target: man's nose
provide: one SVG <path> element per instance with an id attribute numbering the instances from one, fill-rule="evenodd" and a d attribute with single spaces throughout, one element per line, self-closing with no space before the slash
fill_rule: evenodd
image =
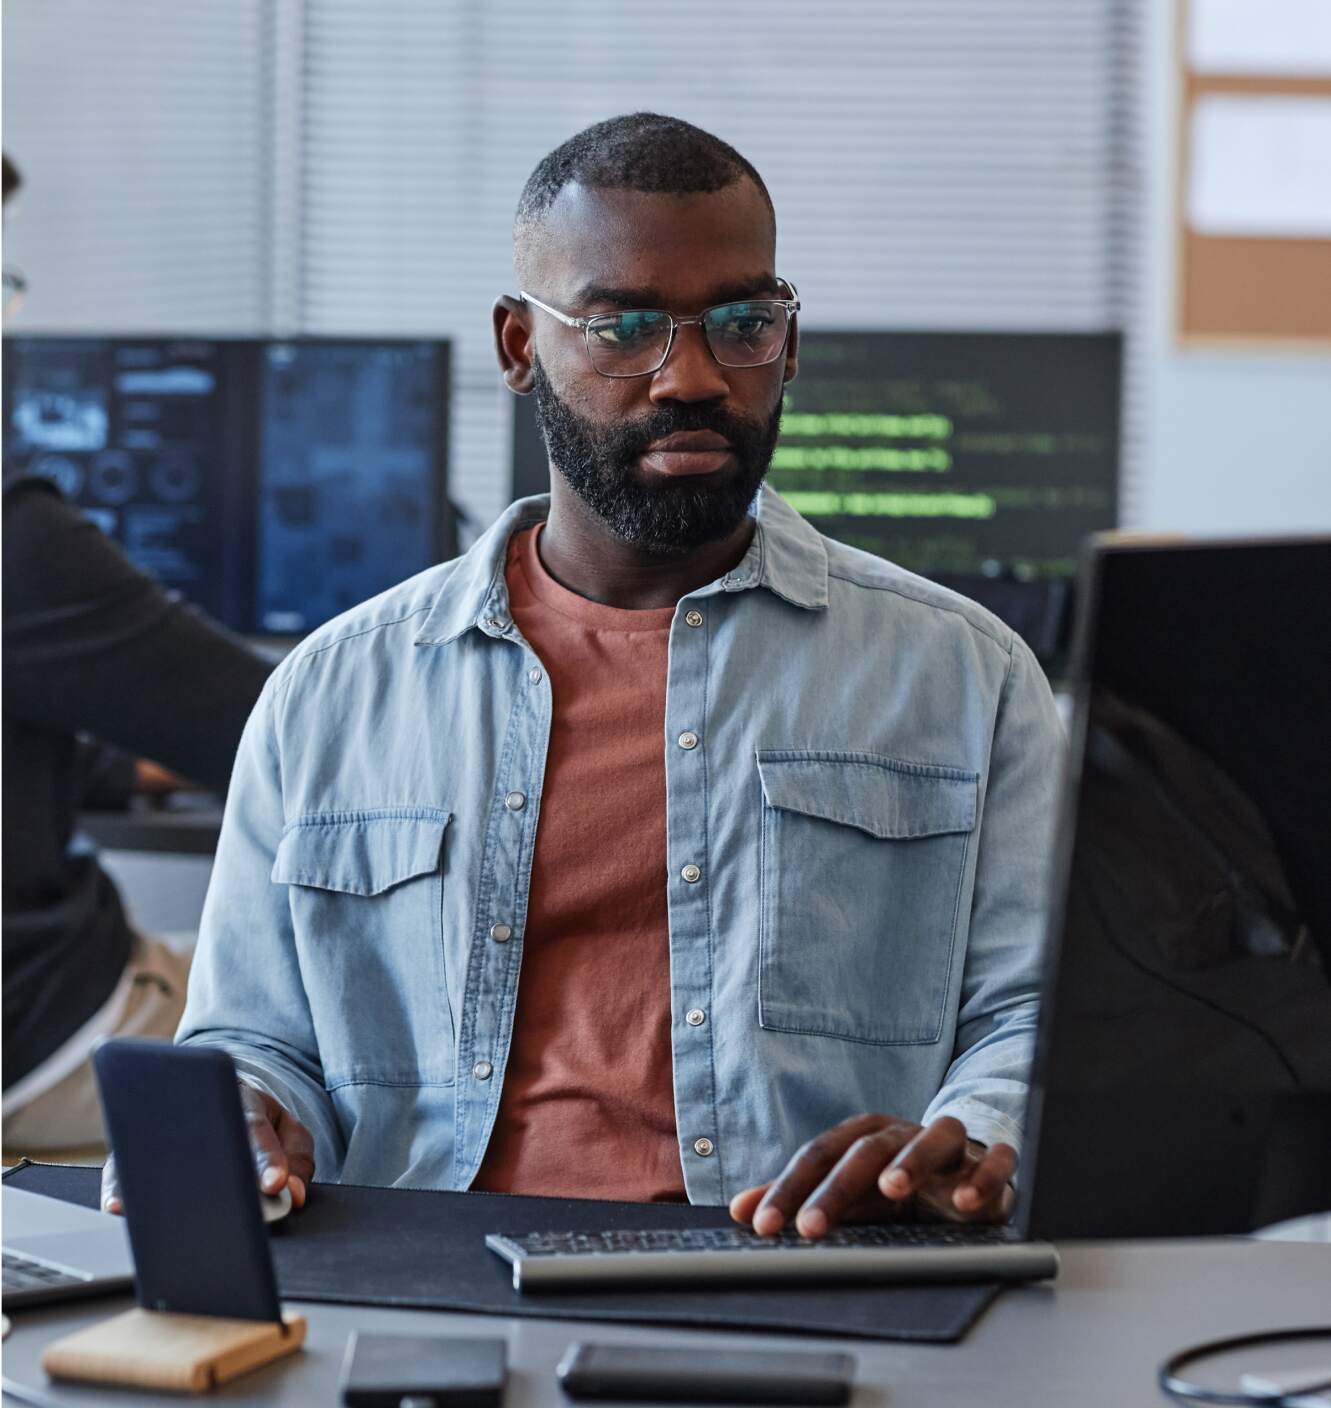
<path id="1" fill-rule="evenodd" d="M 654 403 L 672 401 L 693 402 L 723 399 L 729 395 L 730 388 L 721 368 L 709 351 L 701 326 L 688 324 L 677 329 L 673 345 L 664 365 L 651 378 L 650 396 Z"/>

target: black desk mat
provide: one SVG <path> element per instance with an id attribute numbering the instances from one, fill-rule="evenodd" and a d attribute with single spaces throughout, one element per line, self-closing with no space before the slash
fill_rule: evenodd
<path id="1" fill-rule="evenodd" d="M 271 1244 L 279 1283 L 284 1299 L 585 1320 L 601 1320 L 757 1331 L 793 1331 L 875 1339 L 948 1342 L 959 1340 L 1000 1291 L 997 1284 L 906 1287 L 835 1286 L 771 1289 L 720 1287 L 693 1291 L 614 1291 L 520 1295 L 511 1288 L 511 1266 L 483 1247 L 485 1233 L 720 1226 L 730 1223 L 725 1208 L 515 1197 L 492 1194 L 373 1188 L 315 1183 L 306 1207 L 275 1226 Z M 101 1170 L 31 1163 L 6 1171 L 5 1183 L 95 1208 Z"/>

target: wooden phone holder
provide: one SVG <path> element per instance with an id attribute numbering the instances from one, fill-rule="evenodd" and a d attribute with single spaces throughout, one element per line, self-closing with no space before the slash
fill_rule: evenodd
<path id="1" fill-rule="evenodd" d="M 153 1311 L 137 1307 L 49 1344 L 42 1355 L 42 1366 L 51 1378 L 157 1390 L 201 1393 L 302 1348 L 307 1324 L 300 1315 L 285 1315 L 280 1323 Z"/>

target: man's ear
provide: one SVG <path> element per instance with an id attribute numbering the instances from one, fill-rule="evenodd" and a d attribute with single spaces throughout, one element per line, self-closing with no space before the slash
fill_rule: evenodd
<path id="1" fill-rule="evenodd" d="M 534 388 L 531 357 L 529 315 L 524 305 L 510 296 L 504 294 L 495 301 L 492 314 L 496 355 L 505 383 L 513 392 L 523 395 L 530 394 Z"/>
<path id="2" fill-rule="evenodd" d="M 793 381 L 797 375 L 798 365 L 798 354 L 799 332 L 798 315 L 793 315 L 790 324 L 785 352 L 785 363 L 783 373 L 783 384 Z"/>

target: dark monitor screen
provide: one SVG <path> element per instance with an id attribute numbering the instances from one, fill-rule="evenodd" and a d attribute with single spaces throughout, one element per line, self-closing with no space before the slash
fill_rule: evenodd
<path id="1" fill-rule="evenodd" d="M 1327 809 L 1331 764 L 1325 739 L 1331 688 L 1331 539 L 1282 542 L 1112 547 L 1093 554 L 1074 665 L 1079 696 L 1066 810 L 1037 1071 L 1038 1159 L 1034 1178 L 1035 1224 L 1042 1235 L 1174 1235 L 1237 1232 L 1331 1205 L 1331 829 Z"/>
<path id="2" fill-rule="evenodd" d="M 142 567 L 245 635 L 298 635 L 457 550 L 446 494 L 449 346 L 435 341 L 171 338 L 80 338 L 31 336 L 4 339 L 4 449 L 7 476 L 20 471 L 48 477 Z"/>

